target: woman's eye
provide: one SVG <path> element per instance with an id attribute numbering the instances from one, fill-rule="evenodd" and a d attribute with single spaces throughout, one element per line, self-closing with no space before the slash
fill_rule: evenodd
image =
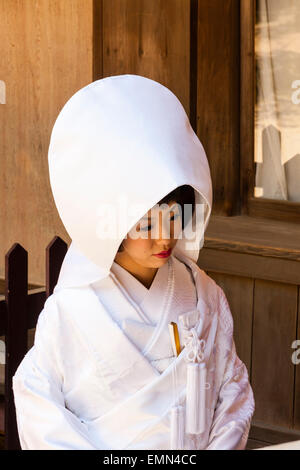
<path id="1" fill-rule="evenodd" d="M 152 230 L 150 229 L 154 226 L 151 225 L 146 226 L 139 229 L 142 231 L 147 231 Z M 173 217 L 172 215 L 170 220 L 173 221 L 177 219 L 180 215 L 178 212 L 177 214 L 174 214 Z"/>
<path id="2" fill-rule="evenodd" d="M 151 229 L 152 225 L 149 225 L 140 229 L 142 231 L 149 231 Z"/>

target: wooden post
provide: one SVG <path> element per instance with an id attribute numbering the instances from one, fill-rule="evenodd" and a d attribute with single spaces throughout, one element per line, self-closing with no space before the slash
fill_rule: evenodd
<path id="1" fill-rule="evenodd" d="M 12 378 L 27 351 L 27 319 L 28 315 L 27 300 L 28 272 L 28 255 L 26 250 L 19 244 L 15 243 L 6 255 L 5 260 L 6 281 L 5 288 L 5 296 L 7 308 L 7 327 L 5 336 L 6 342 L 5 390 L 5 448 L 8 450 L 20 450 L 20 445 L 17 428 L 16 415 L 12 385 Z"/>
<path id="2" fill-rule="evenodd" d="M 46 249 L 46 299 L 51 295 L 56 284 L 58 279 L 62 263 L 68 249 L 67 243 L 63 241 L 59 236 L 55 236 L 49 244 Z"/>

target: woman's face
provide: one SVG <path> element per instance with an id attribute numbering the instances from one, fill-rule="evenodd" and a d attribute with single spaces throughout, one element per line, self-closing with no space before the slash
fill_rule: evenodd
<path id="1" fill-rule="evenodd" d="M 175 201 L 171 201 L 159 210 L 158 204 L 153 208 L 132 227 L 123 241 L 123 251 L 117 253 L 115 258 L 116 262 L 124 263 L 128 264 L 133 262 L 143 267 L 158 268 L 167 262 L 171 254 L 166 257 L 160 257 L 154 256 L 163 251 L 173 250 L 179 235 L 182 230 L 182 222 L 180 206 Z"/>

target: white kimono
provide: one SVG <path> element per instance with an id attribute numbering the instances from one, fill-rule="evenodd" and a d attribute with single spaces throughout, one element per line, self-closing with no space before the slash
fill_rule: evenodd
<path id="1" fill-rule="evenodd" d="M 129 300 L 129 294 L 116 286 L 114 278 L 110 276 L 83 289 L 61 289 L 48 298 L 39 317 L 34 345 L 24 358 L 13 379 L 18 426 L 22 449 L 170 449 L 170 411 L 177 399 L 183 405 L 185 400 L 186 378 L 185 347 L 177 359 L 173 354 L 167 325 L 171 321 L 178 321 L 178 315 L 198 309 L 203 322 L 198 336 L 206 341 L 205 355 L 208 372 L 207 381 L 209 388 L 206 392 L 206 428 L 204 433 L 197 436 L 185 434 L 184 449 L 245 449 L 251 419 L 254 409 L 254 401 L 246 367 L 237 356 L 232 335 L 233 331 L 232 317 L 223 290 L 195 264 L 185 259 L 187 266 L 172 256 L 166 265 L 159 269 L 148 294 L 140 305 L 144 307 L 151 320 L 160 323 L 160 334 L 148 342 L 157 328 L 150 325 L 149 332 L 142 329 L 145 324 Z M 187 264 L 190 268 L 197 288 L 189 296 L 190 280 Z M 165 270 L 170 270 L 171 280 L 168 291 L 164 290 L 168 279 L 163 276 Z M 165 303 L 157 302 L 160 290 L 165 296 Z M 151 309 L 151 292 L 153 288 L 153 304 Z M 142 355 L 141 348 L 148 349 Z M 159 310 L 161 317 L 155 318 Z"/>
<path id="2" fill-rule="evenodd" d="M 46 301 L 37 323 L 34 346 L 28 351 L 13 377 L 13 387 L 21 449 L 245 449 L 254 407 L 254 399 L 246 367 L 237 355 L 233 338 L 233 320 L 224 291 L 196 264 L 211 211 L 212 199 L 210 172 L 204 149 L 191 128 L 183 107 L 170 90 L 147 78 L 133 75 L 122 75 L 99 80 L 80 90 L 65 105 L 54 126 L 49 149 L 49 162 L 51 186 L 59 213 L 73 240 L 63 263 L 57 285 Z M 168 261 L 159 268 L 149 290 L 114 261 L 118 247 L 128 231 L 157 201 L 177 187 L 186 183 L 194 188 L 196 204 L 204 204 L 204 221 L 194 217 L 189 223 L 195 227 L 196 243 L 188 243 L 185 232 L 177 242 Z M 99 240 L 99 203 L 107 201 L 117 204 L 119 194 L 125 195 L 130 204 L 141 201 L 139 209 L 118 236 Z M 174 352 L 169 331 L 170 322 L 177 322 L 182 349 L 178 357 Z M 99 141 L 109 158 L 106 167 L 99 151 Z M 125 163 L 129 164 L 129 174 L 125 173 Z"/>

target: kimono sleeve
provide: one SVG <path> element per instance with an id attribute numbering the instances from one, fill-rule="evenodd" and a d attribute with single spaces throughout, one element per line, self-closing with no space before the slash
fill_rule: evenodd
<path id="1" fill-rule="evenodd" d="M 69 450 L 82 449 L 89 450 L 96 449 L 92 443 L 83 422 L 65 407 L 64 396 L 62 391 L 63 375 L 59 357 L 60 349 L 56 340 L 59 325 L 57 319 L 57 307 L 55 301 L 51 295 L 46 301 L 44 308 L 39 316 L 36 328 L 34 344 L 24 357 L 12 379 L 18 431 L 22 450 Z"/>
<path id="2" fill-rule="evenodd" d="M 249 380 L 247 369 L 244 363 L 237 356 L 236 349 L 233 337 L 233 320 L 229 305 L 223 290 L 220 287 L 219 320 L 219 326 L 218 333 L 216 337 L 217 360 L 218 370 L 222 372 L 217 404 L 214 413 L 207 450 L 244 450 L 246 446 L 252 418 L 255 407 L 253 392 Z"/>

